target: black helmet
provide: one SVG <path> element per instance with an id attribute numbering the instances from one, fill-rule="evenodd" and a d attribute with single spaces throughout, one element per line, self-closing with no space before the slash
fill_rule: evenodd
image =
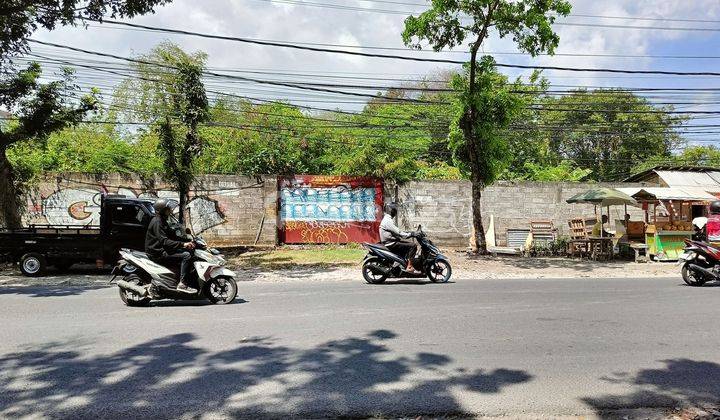
<path id="1" fill-rule="evenodd" d="M 709 210 L 710 214 L 720 214 L 720 200 L 716 200 L 718 201 L 713 201 L 710 205 Z"/>
<path id="2" fill-rule="evenodd" d="M 395 202 L 391 202 L 385 205 L 385 213 L 389 214 L 392 216 L 390 217 L 395 217 L 397 213 L 398 209 L 398 207 L 396 203 Z"/>

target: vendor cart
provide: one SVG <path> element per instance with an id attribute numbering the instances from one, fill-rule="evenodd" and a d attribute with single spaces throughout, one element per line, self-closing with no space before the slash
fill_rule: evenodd
<path id="1" fill-rule="evenodd" d="M 656 187 L 647 187 L 645 188 L 618 188 L 622 191 L 630 195 L 640 203 L 645 213 L 645 244 L 649 255 L 657 261 L 676 261 L 684 251 L 686 239 L 692 239 L 694 231 L 692 220 L 699 215 L 704 213 L 708 204 L 718 198 L 698 188 Z"/>

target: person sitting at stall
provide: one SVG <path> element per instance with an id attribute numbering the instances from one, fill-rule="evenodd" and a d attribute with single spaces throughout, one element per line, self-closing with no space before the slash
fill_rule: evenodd
<path id="1" fill-rule="evenodd" d="M 608 222 L 608 218 L 607 215 L 602 215 L 601 219 L 597 221 L 593 227 L 592 232 L 592 236 L 601 237 L 599 236 L 606 237 L 610 237 L 611 235 L 609 232 L 604 229 L 604 224 Z"/>
<path id="2" fill-rule="evenodd" d="M 707 232 L 706 230 L 708 219 L 707 217 L 697 217 L 692 220 L 693 230 L 693 234 L 692 239 L 696 241 L 700 241 L 707 242 Z"/>

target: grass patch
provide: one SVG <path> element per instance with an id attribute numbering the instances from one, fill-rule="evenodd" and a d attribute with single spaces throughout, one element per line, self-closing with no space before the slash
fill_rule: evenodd
<path id="1" fill-rule="evenodd" d="M 242 254 L 232 258 L 232 263 L 237 266 L 244 268 L 285 269 L 296 267 L 317 267 L 321 268 L 338 267 L 349 267 L 359 265 L 366 253 L 365 249 L 349 248 L 323 248 L 301 249 L 280 249 L 251 252 Z"/>

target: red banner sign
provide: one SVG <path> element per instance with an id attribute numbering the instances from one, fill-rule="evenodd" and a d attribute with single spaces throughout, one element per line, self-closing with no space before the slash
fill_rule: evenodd
<path id="1" fill-rule="evenodd" d="M 379 239 L 379 226 L 383 213 L 383 185 L 380 179 L 365 177 L 326 176 L 301 175 L 299 176 L 279 178 L 278 185 L 279 192 L 280 238 L 283 243 L 334 243 L 367 242 L 376 243 Z"/>

